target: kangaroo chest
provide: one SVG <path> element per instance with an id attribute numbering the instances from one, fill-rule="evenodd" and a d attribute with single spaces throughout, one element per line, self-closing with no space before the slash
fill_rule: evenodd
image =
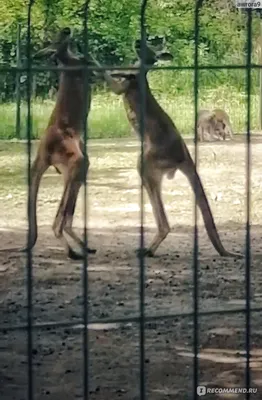
<path id="1" fill-rule="evenodd" d="M 142 108 L 141 99 L 140 94 L 138 90 L 130 90 L 130 91 L 124 94 L 123 97 L 124 106 L 126 111 L 126 114 L 129 122 L 138 135 L 139 135 L 140 131 L 141 117 L 143 114 L 144 118 L 143 117 L 144 124 L 144 133 L 145 133 L 149 130 L 148 123 L 148 119 L 149 121 L 147 98 L 145 100 L 145 108 L 143 111 Z"/>
<path id="2" fill-rule="evenodd" d="M 124 105 L 126 112 L 127 117 L 129 122 L 132 126 L 134 130 L 138 133 L 139 133 L 139 115 L 137 115 L 137 110 L 133 107 L 132 106 L 126 98 L 125 96 L 124 98 Z"/>
<path id="3" fill-rule="evenodd" d="M 85 116 L 89 114 L 91 103 L 91 92 L 89 84 L 86 89 L 87 90 L 86 99 L 84 95 L 84 87 L 83 83 L 81 79 L 72 79 L 68 79 L 65 83 L 62 90 L 58 93 L 57 103 L 50 122 L 52 123 L 57 116 L 64 121 L 71 127 L 77 131 L 82 130 Z"/>

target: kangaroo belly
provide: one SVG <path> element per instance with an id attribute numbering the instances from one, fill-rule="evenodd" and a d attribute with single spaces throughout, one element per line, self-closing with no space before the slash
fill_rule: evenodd
<path id="1" fill-rule="evenodd" d="M 176 171 L 176 168 L 168 170 L 166 175 L 169 180 L 173 179 Z"/>

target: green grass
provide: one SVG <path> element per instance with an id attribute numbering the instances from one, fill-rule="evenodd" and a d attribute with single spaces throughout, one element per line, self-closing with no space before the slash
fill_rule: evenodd
<path id="1" fill-rule="evenodd" d="M 123 104 L 121 97 L 115 95 L 107 92 L 94 94 L 89 120 L 89 138 L 115 138 L 128 137 L 132 135 L 130 127 L 127 121 Z M 207 108 L 211 109 L 217 107 L 225 109 L 230 115 L 233 128 L 236 133 L 246 131 L 246 97 L 245 93 L 235 92 L 224 87 L 221 87 L 215 90 L 200 90 L 199 95 L 199 108 Z M 192 94 L 163 95 L 160 88 L 155 81 L 152 90 L 162 106 L 172 118 L 182 135 L 193 135 L 194 106 L 193 87 Z M 49 100 L 35 100 L 32 105 L 32 121 L 33 125 L 32 134 L 32 138 L 39 138 L 43 134 L 53 107 L 55 102 Z M 0 139 L 10 139 L 15 138 L 16 114 L 16 103 L 0 104 Z M 259 130 L 259 95 L 251 95 L 251 130 L 255 131 Z M 21 105 L 21 138 L 26 138 L 26 121 L 27 109 L 25 104 Z"/>

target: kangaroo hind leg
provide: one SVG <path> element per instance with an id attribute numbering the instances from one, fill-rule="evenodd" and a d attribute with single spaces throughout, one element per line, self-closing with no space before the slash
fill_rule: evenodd
<path id="1" fill-rule="evenodd" d="M 66 166 L 63 171 L 65 181 L 64 190 L 60 204 L 53 224 L 53 230 L 56 237 L 61 239 L 69 258 L 74 259 L 82 259 L 84 256 L 73 250 L 65 236 L 65 233 L 75 242 L 81 247 L 82 251 L 86 251 L 89 253 L 95 253 L 97 250 L 86 249 L 84 243 L 75 233 L 72 228 L 73 218 L 76 204 L 80 188 L 85 179 L 84 168 L 83 162 L 85 161 L 82 152 L 78 148 L 79 151 L 71 152 L 66 163 Z M 88 169 L 88 164 L 86 169 Z"/>
<path id="2" fill-rule="evenodd" d="M 170 231 L 170 227 L 167 218 L 164 207 L 161 194 L 161 185 L 164 173 L 161 169 L 155 167 L 153 160 L 151 161 L 149 157 L 145 158 L 143 175 L 142 177 L 141 170 L 141 165 L 139 159 L 138 166 L 138 170 L 147 193 L 151 204 L 154 216 L 157 226 L 157 232 L 151 243 L 148 248 L 142 250 L 144 255 L 148 256 L 153 257 L 157 249 L 166 237 Z M 172 178 L 175 172 L 176 171 L 172 171 Z"/>

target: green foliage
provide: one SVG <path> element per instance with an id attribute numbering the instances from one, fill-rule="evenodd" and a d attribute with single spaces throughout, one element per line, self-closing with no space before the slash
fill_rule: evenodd
<path id="1" fill-rule="evenodd" d="M 91 111 L 89 115 L 88 126 L 88 137 L 93 139 L 130 137 L 133 133 L 126 117 L 122 100 L 121 98 L 111 93 L 100 92 L 95 94 L 93 98 Z M 223 108 L 229 113 L 234 131 L 235 133 L 246 132 L 246 123 L 247 109 L 246 96 L 233 90 L 229 92 L 227 86 L 214 90 L 201 89 L 199 95 L 199 106 L 202 108 Z M 158 100 L 162 106 L 169 114 L 182 134 L 193 136 L 194 116 L 194 99 L 192 94 L 178 93 L 167 96 L 161 89 L 161 83 L 152 76 L 150 76 L 150 83 Z M 32 139 L 37 139 L 42 135 L 54 105 L 54 101 L 37 99 L 32 105 Z M 11 139 L 15 138 L 15 127 L 16 103 L 7 103 L 0 106 L 0 139 Z M 251 104 L 251 130 L 259 130 L 258 95 L 252 95 Z M 21 127 L 20 138 L 26 138 L 27 110 L 26 105 L 24 102 L 21 108 L 22 112 L 21 119 Z M 188 86 L 192 86 L 189 79 Z"/>
<path id="2" fill-rule="evenodd" d="M 140 35 L 140 12 L 141 2 L 137 0 L 133 2 L 126 0 L 91 0 L 88 15 L 88 34 L 89 46 L 100 61 L 109 64 L 120 64 L 130 62 L 133 58 L 132 43 L 134 39 Z M 199 63 L 208 65 L 229 64 L 244 64 L 246 57 L 246 14 L 233 6 L 226 0 L 205 0 L 203 4 L 200 15 L 199 36 Z M 195 1 L 177 2 L 170 0 L 153 0 L 148 3 L 146 15 L 147 31 L 152 35 L 166 35 L 169 50 L 173 53 L 175 65 L 180 66 L 194 65 L 195 39 L 194 25 Z M 43 46 L 43 42 L 51 39 L 53 34 L 61 27 L 68 25 L 73 27 L 75 39 L 83 41 L 83 0 L 36 0 L 32 8 L 32 49 L 33 53 Z M 0 64 L 15 65 L 16 59 L 17 25 L 20 21 L 22 28 L 22 62 L 26 60 L 27 10 L 28 0 L 0 0 Z M 56 76 L 50 72 L 36 76 L 36 95 L 43 97 L 47 95 L 50 86 L 55 85 Z M 6 74 L 0 78 L 0 92 L 3 100 L 9 100 L 13 97 L 15 86 L 15 78 L 13 74 Z M 221 85 L 227 84 L 241 90 L 239 86 L 239 71 L 224 71 L 218 73 Z M 259 35 L 259 16 L 254 13 L 252 30 L 254 50 L 252 55 L 253 61 L 257 61 L 257 43 Z M 202 83 L 208 87 L 212 87 L 213 76 L 217 73 L 213 71 L 209 71 L 202 74 Z M 179 78 L 177 89 L 181 90 Z"/>
<path id="3" fill-rule="evenodd" d="M 141 1 L 117 0 L 91 0 L 87 19 L 88 33 L 88 46 L 99 60 L 108 65 L 127 64 L 135 59 L 132 44 L 134 39 L 140 37 L 140 15 Z M 223 65 L 246 64 L 247 44 L 246 13 L 237 9 L 227 0 L 205 0 L 200 13 L 199 34 L 199 63 L 206 65 Z M 195 42 L 195 0 L 179 2 L 172 0 L 152 0 L 148 2 L 146 16 L 147 32 L 151 35 L 165 35 L 168 49 L 174 56 L 174 66 L 194 66 Z M 60 28 L 66 26 L 73 28 L 74 38 L 83 43 L 84 0 L 36 0 L 32 8 L 31 50 L 32 54 L 40 49 L 54 34 Z M 0 65 L 16 66 L 17 25 L 21 24 L 21 63 L 26 63 L 27 13 L 28 0 L 0 0 Z M 155 71 L 149 74 L 149 79 L 155 93 L 163 99 L 170 112 L 170 105 L 185 99 L 193 105 L 193 92 L 194 74 L 192 70 L 177 70 L 173 71 Z M 103 118 L 99 117 L 98 110 L 101 103 L 101 87 L 97 86 L 95 90 L 96 94 L 91 123 L 93 137 L 123 136 L 130 133 L 122 108 L 115 96 L 107 114 L 103 112 Z M 199 72 L 199 90 L 224 95 L 226 87 L 228 93 L 234 93 L 239 100 L 246 89 L 246 73 L 242 70 L 208 70 Z M 50 110 L 50 89 L 57 86 L 57 75 L 53 71 L 35 74 L 33 84 L 33 93 L 36 99 L 34 113 L 34 133 L 37 137 L 45 126 Z M 5 137 L 13 137 L 15 120 L 14 107 L 16 83 L 15 73 L 0 74 L 0 103 L 9 103 L 0 107 L 0 114 L 4 128 L 0 134 Z M 252 62 L 258 62 L 259 52 L 260 15 L 254 11 L 252 27 Z M 259 74 L 256 70 L 252 75 L 252 93 L 257 96 L 259 84 Z M 26 84 L 21 83 L 21 96 L 25 99 Z M 181 115 L 171 111 L 171 115 L 181 120 Z M 184 132 L 190 132 L 189 126 L 182 126 Z M 225 108 L 231 108 L 228 98 Z"/>

